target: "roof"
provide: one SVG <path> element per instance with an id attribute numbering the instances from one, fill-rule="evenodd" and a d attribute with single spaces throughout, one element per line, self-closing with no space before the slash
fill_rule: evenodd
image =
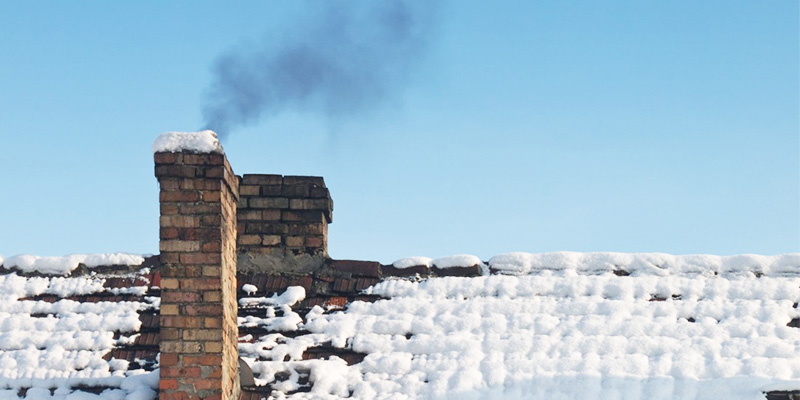
<path id="1" fill-rule="evenodd" d="M 243 392 L 243 400 L 267 398 L 314 399 L 438 399 L 442 398 L 565 399 L 765 399 L 788 399 L 788 392 L 800 390 L 800 254 L 769 256 L 675 256 L 652 253 L 511 253 L 483 261 L 473 256 L 404 259 L 389 265 L 365 261 L 331 260 L 314 271 L 298 274 L 242 273 L 238 275 L 240 354 L 252 371 L 255 381 Z M 11 257 L 0 269 L 0 398 L 46 398 L 151 399 L 157 396 L 159 279 L 157 257 L 89 255 L 61 258 Z M 141 260 L 135 265 L 100 265 L 102 260 Z"/>
<path id="2" fill-rule="evenodd" d="M 242 299 L 242 340 L 240 354 L 252 368 L 259 390 L 248 391 L 250 398 L 333 399 L 442 399 L 446 398 L 503 399 L 741 399 L 788 398 L 788 391 L 800 389 L 800 334 L 797 304 L 800 299 L 800 255 L 762 256 L 674 256 L 662 254 L 578 253 L 511 253 L 477 265 L 458 264 L 455 260 L 475 260 L 464 256 L 435 260 L 420 258 L 399 261 L 390 266 L 340 260 L 310 277 L 240 277 L 240 286 L 248 284 L 252 299 Z M 383 276 L 413 268 L 418 272 L 406 278 Z M 360 280 L 382 280 L 362 291 L 357 290 Z M 359 297 L 343 307 L 346 294 L 359 293 Z M 288 291 L 278 290 L 280 278 Z"/>
<path id="3" fill-rule="evenodd" d="M 157 312 L 159 304 L 159 273 L 151 271 L 155 257 L 145 260 L 141 255 L 76 255 L 46 258 L 23 256 L 7 259 L 0 269 L 0 399 L 68 398 L 147 399 L 155 398 L 159 378 L 157 368 L 158 344 Z M 120 262 L 116 265 L 102 265 L 103 261 Z M 134 265 L 123 265 L 133 260 Z"/>

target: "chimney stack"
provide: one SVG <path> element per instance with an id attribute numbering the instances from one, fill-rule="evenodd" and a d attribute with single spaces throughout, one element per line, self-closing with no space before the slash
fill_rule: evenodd
<path id="1" fill-rule="evenodd" d="M 237 207 L 239 183 L 214 133 L 210 131 L 192 133 L 172 132 L 161 135 L 154 144 L 155 173 L 160 187 L 160 246 L 162 270 L 161 290 L 160 400 L 208 399 L 237 400 L 240 392 L 237 344 L 238 340 L 236 286 Z"/>

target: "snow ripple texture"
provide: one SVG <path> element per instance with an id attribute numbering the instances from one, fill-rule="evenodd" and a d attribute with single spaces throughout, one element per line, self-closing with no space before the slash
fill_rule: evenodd
<path id="1" fill-rule="evenodd" d="M 139 330 L 141 323 L 137 312 L 154 306 L 148 301 L 82 303 L 62 298 L 104 292 L 104 278 L 96 276 L 74 277 L 22 277 L 15 274 L 0 276 L 0 399 L 17 399 L 18 388 L 29 388 L 25 399 L 131 399 L 142 400 L 155 398 L 154 388 L 158 386 L 158 372 L 128 371 L 128 362 L 124 360 L 105 361 L 102 357 L 118 345 L 132 340 L 132 335 Z M 73 392 L 71 388 L 82 385 L 115 387 L 97 395 L 86 392 Z M 53 302 L 20 299 L 44 294 L 55 294 L 63 299 Z M 120 339 L 114 339 L 114 331 L 122 333 Z"/>
<path id="2" fill-rule="evenodd" d="M 310 399 L 682 399 L 762 399 L 764 391 L 800 389 L 800 329 L 787 326 L 791 319 L 800 317 L 796 304 L 800 299 L 800 277 L 758 277 L 753 273 L 705 274 L 678 276 L 641 275 L 617 276 L 609 272 L 579 275 L 574 269 L 541 270 L 535 275 L 512 276 L 496 275 L 468 278 L 438 278 L 421 281 L 387 280 L 367 290 L 390 299 L 372 303 L 354 302 L 343 312 L 325 313 L 317 306 L 296 327 L 311 332 L 294 338 L 273 333 L 256 342 L 239 344 L 262 385 L 272 381 L 276 390 L 271 398 Z M 304 349 L 326 343 L 368 354 L 363 362 L 349 366 L 336 356 L 326 360 L 301 360 Z M 298 371 L 308 371 L 312 391 L 286 394 L 298 388 Z M 282 382 L 273 382 L 278 372 L 290 378 Z"/>

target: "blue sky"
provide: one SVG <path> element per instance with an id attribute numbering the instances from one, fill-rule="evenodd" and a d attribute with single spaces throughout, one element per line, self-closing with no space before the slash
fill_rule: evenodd
<path id="1" fill-rule="evenodd" d="M 230 130 L 223 143 L 235 172 L 324 175 L 336 204 L 329 242 L 332 257 L 390 261 L 405 256 L 443 256 L 465 252 L 487 258 L 507 251 L 601 251 L 734 254 L 749 253 L 771 254 L 800 251 L 800 159 L 798 3 L 794 1 L 605 1 L 484 2 L 451 0 L 421 11 L 427 16 L 423 50 L 413 53 L 404 76 L 389 75 L 387 95 L 363 111 L 333 117 L 312 107 L 285 107 L 265 113 L 257 122 Z M 308 29 L 321 2 L 5 2 L 0 7 L 0 139 L 3 195 L 0 199 L 0 254 L 57 255 L 92 252 L 157 253 L 158 198 L 150 145 L 163 131 L 200 129 L 204 124 L 203 106 L 214 79 L 214 64 L 220 55 L 277 48 Z M 350 2 L 349 10 L 364 8 L 369 2 Z"/>

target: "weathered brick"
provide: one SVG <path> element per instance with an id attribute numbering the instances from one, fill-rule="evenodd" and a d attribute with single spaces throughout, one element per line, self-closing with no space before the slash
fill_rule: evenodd
<path id="1" fill-rule="evenodd" d="M 289 208 L 290 203 L 288 198 L 282 197 L 267 197 L 263 198 L 252 198 L 248 200 L 249 207 L 256 209 L 260 208 L 279 209 L 284 209 Z"/>
<path id="2" fill-rule="evenodd" d="M 162 327 L 189 328 L 198 328 L 202 326 L 202 319 L 197 316 L 161 316 L 160 323 Z"/>
<path id="3" fill-rule="evenodd" d="M 239 221 L 257 221 L 262 220 L 263 214 L 263 210 L 248 210 L 244 211 L 238 211 L 237 217 Z M 280 211 L 278 211 L 278 212 L 280 216 Z"/>
<path id="4" fill-rule="evenodd" d="M 203 291 L 203 301 L 206 302 L 221 302 L 222 292 L 217 290 L 211 290 L 207 291 Z"/>
<path id="5" fill-rule="evenodd" d="M 156 164 L 171 164 L 176 162 L 177 158 L 177 154 L 169 152 L 158 152 L 154 154 L 154 160 Z"/>
<path id="6" fill-rule="evenodd" d="M 188 305 L 184 307 L 186 315 L 199 316 L 213 316 L 222 315 L 223 311 L 222 304 L 198 304 L 196 305 Z"/>
<path id="7" fill-rule="evenodd" d="M 305 237 L 305 246 L 308 247 L 312 247 L 319 248 L 323 246 L 324 241 L 325 240 L 321 237 L 313 236 L 315 237 Z"/>
<path id="8" fill-rule="evenodd" d="M 286 221 L 292 222 L 299 221 L 306 222 L 325 223 L 325 217 L 323 211 L 319 210 L 290 210 L 288 211 L 283 211 L 281 214 L 281 220 Z"/>
<path id="9" fill-rule="evenodd" d="M 195 202 L 200 200 L 200 195 L 198 192 L 190 191 L 160 191 L 160 202 Z"/>
<path id="10" fill-rule="evenodd" d="M 209 164 L 209 154 L 184 154 L 183 159 L 183 163 L 192 165 L 205 164 Z"/>
<path id="11" fill-rule="evenodd" d="M 200 242 L 196 241 L 172 240 L 160 240 L 160 251 L 165 252 L 192 252 L 200 250 Z"/>
<path id="12" fill-rule="evenodd" d="M 161 316 L 162 315 L 178 315 L 179 313 L 179 308 L 177 304 L 163 304 L 160 309 Z"/>
<path id="13" fill-rule="evenodd" d="M 313 210 L 315 209 L 320 210 L 325 210 L 330 208 L 330 202 L 326 199 L 291 199 L 289 207 L 290 209 L 305 210 Z"/>
<path id="14" fill-rule="evenodd" d="M 174 366 L 172 367 L 164 367 L 161 371 L 161 376 L 170 377 L 183 377 L 200 378 L 200 367 L 178 367 Z"/>
<path id="15" fill-rule="evenodd" d="M 281 244 L 281 236 L 277 235 L 264 235 L 261 244 L 268 246 L 277 245 Z"/>
<path id="16" fill-rule="evenodd" d="M 202 247 L 202 252 L 210 253 L 211 252 L 220 252 L 221 250 L 221 243 L 218 241 L 214 242 L 208 242 L 203 244 Z"/>
<path id="17" fill-rule="evenodd" d="M 162 378 L 159 382 L 159 390 L 176 389 L 178 388 L 178 381 L 175 379 L 166 378 Z M 161 365 L 164 366 L 163 362 Z"/>
<path id="18" fill-rule="evenodd" d="M 161 288 L 164 289 L 178 289 L 179 287 L 179 280 L 174 278 L 162 278 L 161 283 Z"/>
<path id="19" fill-rule="evenodd" d="M 345 260 L 333 260 L 332 265 L 333 269 L 338 271 L 351 273 L 355 275 L 378 278 L 380 275 L 380 263 L 367 261 Z"/>
<path id="20" fill-rule="evenodd" d="M 196 216 L 174 215 L 170 216 L 160 216 L 160 226 L 164 227 L 189 228 L 200 227 L 200 218 Z"/>
<path id="21" fill-rule="evenodd" d="M 160 344 L 160 352 L 185 353 L 199 353 L 201 350 L 201 342 L 170 341 L 164 341 L 162 340 Z"/>
<path id="22" fill-rule="evenodd" d="M 160 239 L 163 240 L 170 239 L 174 239 L 178 238 L 179 234 L 179 232 L 178 228 L 170 227 L 161 227 L 160 232 Z"/>
<path id="23" fill-rule="evenodd" d="M 221 255 L 218 253 L 181 253 L 179 258 L 181 263 L 198 265 L 219 264 L 221 261 Z"/>
<path id="24" fill-rule="evenodd" d="M 259 186 L 257 185 L 240 185 L 239 190 L 240 195 L 245 196 L 258 196 L 260 193 Z"/>
<path id="25" fill-rule="evenodd" d="M 213 340 L 218 340 L 222 339 L 222 331 L 219 329 L 193 329 L 189 330 L 184 330 L 182 336 L 184 340 L 206 341 Z"/>
<path id="26" fill-rule="evenodd" d="M 220 317 L 213 317 L 205 316 L 203 319 L 203 326 L 206 328 L 220 328 L 222 325 L 222 318 Z"/>
<path id="27" fill-rule="evenodd" d="M 262 210 L 262 212 L 261 219 L 265 221 L 276 221 L 281 220 L 283 211 L 279 210 L 268 209 L 266 210 Z"/>
<path id="28" fill-rule="evenodd" d="M 220 267 L 215 265 L 210 265 L 212 266 L 203 266 L 202 269 L 202 276 L 207 277 L 216 277 L 218 278 L 221 274 L 221 269 Z"/>
<path id="29" fill-rule="evenodd" d="M 289 235 L 322 235 L 324 232 L 324 225 L 320 224 L 307 223 L 303 224 L 289 224 Z"/>
<path id="30" fill-rule="evenodd" d="M 180 289 L 188 291 L 201 291 L 214 289 L 218 289 L 221 287 L 221 283 L 219 279 L 213 278 L 193 278 L 189 279 L 184 279 L 180 281 Z"/>
<path id="31" fill-rule="evenodd" d="M 160 211 L 161 215 L 175 215 L 179 213 L 180 208 L 178 203 L 173 203 L 161 202 L 160 205 Z"/>
<path id="32" fill-rule="evenodd" d="M 194 385 L 197 390 L 220 389 L 221 389 L 222 383 L 219 379 L 200 379 L 194 381 Z"/>
<path id="33" fill-rule="evenodd" d="M 308 197 L 310 193 L 310 187 L 306 184 L 289 184 L 291 185 L 283 184 L 281 196 L 292 198 L 303 198 Z"/>
<path id="34" fill-rule="evenodd" d="M 284 176 L 283 181 L 283 185 L 306 184 L 320 186 L 325 186 L 323 177 L 318 176 Z"/>
<path id="35" fill-rule="evenodd" d="M 289 229 L 287 224 L 273 223 L 262 223 L 250 222 L 245 227 L 245 233 L 250 234 L 284 234 L 288 233 L 288 229 Z"/>
<path id="36" fill-rule="evenodd" d="M 242 184 L 265 185 L 278 185 L 282 184 L 283 178 L 281 175 L 259 174 L 245 174 L 242 178 Z"/>
<path id="37" fill-rule="evenodd" d="M 176 353 L 166 353 L 166 352 L 160 354 L 160 365 L 163 366 L 172 366 L 177 365 L 178 361 L 178 354 Z"/>
<path id="38" fill-rule="evenodd" d="M 202 201 L 207 202 L 220 202 L 220 198 L 221 194 L 219 191 L 206 191 L 202 193 Z"/>
<path id="39" fill-rule="evenodd" d="M 304 238 L 301 236 L 290 236 L 285 238 L 285 245 L 288 247 L 302 247 L 304 244 Z"/>
<path id="40" fill-rule="evenodd" d="M 222 353 L 222 343 L 217 341 L 206 341 L 204 342 L 203 343 L 203 348 L 206 353 Z"/>
<path id="41" fill-rule="evenodd" d="M 261 244 L 262 240 L 262 237 L 258 235 L 249 235 L 245 234 L 238 237 L 238 243 L 244 245 L 254 245 Z"/>
<path id="42" fill-rule="evenodd" d="M 196 302 L 200 300 L 200 294 L 191 292 L 171 291 L 164 291 L 161 295 L 161 299 L 163 303 L 189 303 Z"/>
<path id="43" fill-rule="evenodd" d="M 223 359 L 218 355 L 188 355 L 183 358 L 185 364 L 187 365 L 210 366 L 221 365 Z"/>
<path id="44" fill-rule="evenodd" d="M 260 187 L 260 195 L 263 196 L 281 196 L 282 192 L 282 185 L 263 185 L 261 186 Z"/>

